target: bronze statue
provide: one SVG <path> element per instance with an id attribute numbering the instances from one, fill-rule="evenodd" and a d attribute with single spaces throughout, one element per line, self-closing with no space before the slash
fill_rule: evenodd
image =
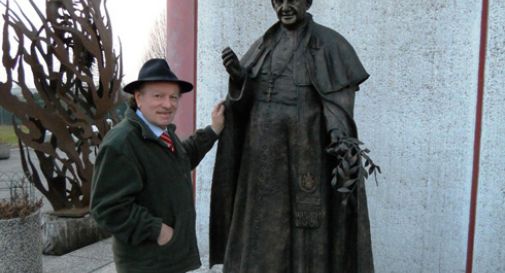
<path id="1" fill-rule="evenodd" d="M 352 191 L 346 190 L 342 192 L 331 185 L 335 165 L 342 164 L 352 171 L 359 172 L 360 168 L 349 168 L 350 164 L 360 162 L 361 151 L 350 153 L 349 162 L 338 162 L 326 152 L 333 147 L 333 154 L 337 154 L 345 139 L 357 139 L 357 132 L 353 117 L 355 92 L 359 90 L 359 85 L 369 77 L 351 45 L 338 33 L 314 22 L 311 15 L 306 12 L 312 4 L 312 0 L 271 0 L 279 21 L 254 43 L 240 61 L 230 48 L 225 49 L 222 56 L 224 65 L 230 76 L 226 115 L 226 124 L 218 149 L 212 189 L 210 229 L 210 265 L 224 263 L 223 272 L 228 273 L 260 272 L 265 273 L 370 273 L 374 271 L 371 247 L 370 228 L 364 183 L 350 183 L 355 186 Z"/>

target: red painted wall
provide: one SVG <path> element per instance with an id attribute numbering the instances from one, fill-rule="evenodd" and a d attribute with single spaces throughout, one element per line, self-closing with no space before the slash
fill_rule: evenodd
<path id="1" fill-rule="evenodd" d="M 483 108 L 485 84 L 485 77 L 486 57 L 488 33 L 489 7 L 489 0 L 482 0 L 481 32 L 480 43 L 478 78 L 478 84 L 475 126 L 474 143 L 474 155 L 472 175 L 472 182 L 470 202 L 469 225 L 467 248 L 466 273 L 473 273 L 474 252 L 475 230 L 476 225 L 477 209 L 478 186 L 479 180 L 479 172 L 481 148 L 482 122 L 483 118 Z"/>
<path id="2" fill-rule="evenodd" d="M 196 118 L 196 96 L 197 92 L 196 79 L 196 48 L 197 42 L 196 38 L 197 30 L 197 0 L 167 0 L 167 48 L 166 57 L 171 69 L 175 72 L 178 77 L 194 84 L 195 88 L 192 92 L 186 93 L 182 96 L 177 115 L 174 122 L 177 126 L 177 131 L 178 136 L 184 139 L 190 135 L 195 130 Z"/>

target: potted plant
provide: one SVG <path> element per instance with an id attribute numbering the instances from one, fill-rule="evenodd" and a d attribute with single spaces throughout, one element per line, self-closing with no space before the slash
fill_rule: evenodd
<path id="1" fill-rule="evenodd" d="M 14 187 L 10 186 L 10 198 L 6 199 L 0 199 L 0 254 L 0 266 L 0 273 L 20 273 L 25 272 L 42 273 L 42 240 L 40 218 L 40 209 L 42 205 L 42 199 L 37 200 L 27 194 L 25 179 L 22 179 L 20 185 Z"/>

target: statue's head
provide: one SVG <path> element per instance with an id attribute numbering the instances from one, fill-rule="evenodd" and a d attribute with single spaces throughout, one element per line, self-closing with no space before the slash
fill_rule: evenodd
<path id="1" fill-rule="evenodd" d="M 298 27 L 303 22 L 305 18 L 306 12 L 310 7 L 312 3 L 312 0 L 271 0 L 274 9 L 280 22 L 288 29 L 294 29 Z"/>

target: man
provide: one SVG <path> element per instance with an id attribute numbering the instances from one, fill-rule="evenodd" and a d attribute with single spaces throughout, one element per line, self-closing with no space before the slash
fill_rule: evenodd
<path id="1" fill-rule="evenodd" d="M 92 186 L 91 213 L 99 225 L 112 233 L 114 259 L 117 271 L 121 273 L 180 273 L 195 269 L 201 266 L 195 231 L 195 212 L 191 176 L 191 172 L 213 145 L 224 127 L 224 105 L 218 104 L 212 112 L 212 125 L 198 131 L 187 140 L 181 141 L 175 134 L 175 125 L 171 124 L 178 109 L 181 93 L 192 91 L 192 84 L 177 78 L 164 59 L 151 59 L 142 66 L 137 80 L 130 83 L 124 87 L 124 91 L 133 95 L 132 106 L 127 111 L 125 119 L 109 131 L 102 143 L 96 161 Z"/>
<path id="2" fill-rule="evenodd" d="M 312 0 L 272 0 L 272 5 L 279 19 L 248 51 L 240 62 L 233 51 L 227 47 L 223 52 L 223 63 L 230 76 L 230 84 L 226 110 L 226 126 L 219 145 L 214 172 L 211 205 L 210 242 L 210 264 L 224 263 L 224 273 L 245 273 L 249 272 L 280 273 L 372 273 L 373 269 L 368 213 L 364 184 L 360 183 L 348 200 L 330 184 L 331 170 L 337 163 L 324 152 L 328 146 L 335 147 L 345 137 L 357 138 L 357 130 L 353 119 L 354 97 L 359 85 L 369 77 L 350 44 L 338 33 L 313 21 L 311 15 L 306 12 Z"/>

